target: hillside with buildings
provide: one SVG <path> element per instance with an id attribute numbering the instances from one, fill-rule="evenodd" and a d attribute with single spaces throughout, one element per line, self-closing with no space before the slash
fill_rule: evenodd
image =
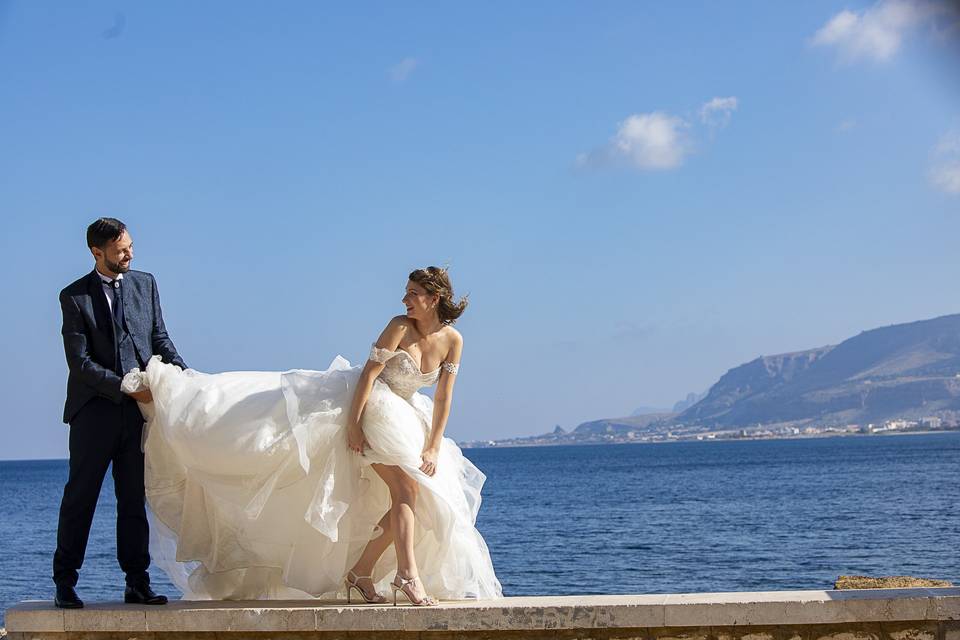
<path id="1" fill-rule="evenodd" d="M 511 445 L 536 445 L 758 437 L 793 437 L 856 433 L 875 433 L 960 428 L 960 313 L 927 320 L 872 329 L 833 346 L 826 346 L 798 352 L 761 357 L 728 370 L 700 400 L 687 407 L 678 402 L 676 413 L 659 413 L 588 421 L 567 432 L 559 427 L 544 435 L 487 442 L 463 443 L 468 446 Z"/>

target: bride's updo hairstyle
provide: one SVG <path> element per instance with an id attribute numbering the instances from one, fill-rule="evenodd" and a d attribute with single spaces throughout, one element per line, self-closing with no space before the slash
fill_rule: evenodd
<path id="1" fill-rule="evenodd" d="M 417 269 L 410 273 L 409 280 L 421 286 L 430 294 L 439 296 L 437 309 L 439 320 L 445 324 L 454 324 L 467 307 L 468 301 L 465 295 L 455 302 L 452 286 L 446 269 L 434 266 L 425 268 Z"/>

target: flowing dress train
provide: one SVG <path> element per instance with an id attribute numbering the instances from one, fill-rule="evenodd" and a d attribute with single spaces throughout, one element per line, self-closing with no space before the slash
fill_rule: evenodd
<path id="1" fill-rule="evenodd" d="M 372 348 L 370 358 L 384 364 L 363 412 L 362 427 L 370 447 L 362 457 L 347 449 L 345 421 L 361 370 L 338 356 L 326 371 L 200 373 L 165 364 L 156 356 L 142 372 L 134 370 L 123 380 L 126 391 L 149 387 L 155 401 L 143 407 L 147 422 L 144 438 L 146 492 L 151 522 L 151 557 L 189 599 L 276 599 L 343 596 L 343 579 L 369 540 L 381 534 L 376 524 L 391 506 L 387 486 L 369 465 L 376 463 L 399 466 L 420 485 L 415 511 L 415 553 L 425 590 L 440 599 L 495 598 L 503 596 L 485 543 L 475 526 L 484 476 L 450 439 L 444 437 L 434 477 L 420 472 L 420 455 L 432 421 L 432 400 L 417 390 L 437 382 L 441 369 L 423 374 L 407 352 Z M 392 545 L 375 566 L 373 580 L 385 592 L 397 565 Z"/>

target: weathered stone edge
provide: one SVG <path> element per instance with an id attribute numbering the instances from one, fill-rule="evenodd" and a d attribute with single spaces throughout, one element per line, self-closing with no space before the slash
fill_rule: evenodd
<path id="1" fill-rule="evenodd" d="M 46 603 L 23 603 L 7 611 L 7 632 L 229 632 L 380 631 L 519 631 L 577 629 L 723 627 L 960 620 L 960 589 L 926 589 L 851 591 L 765 592 L 726 594 L 683 594 L 656 596 L 608 596 L 509 598 L 499 601 L 451 603 L 435 608 L 345 606 L 326 604 L 305 607 L 302 602 L 270 603 L 175 602 L 165 607 L 101 604 L 82 610 L 58 610 Z"/>
<path id="2" fill-rule="evenodd" d="M 740 626 L 580 629 L 512 631 L 400 631 L 317 631 L 279 632 L 263 631 L 251 632 L 235 631 L 205 632 L 200 631 L 140 632 L 133 634 L 129 632 L 11 632 L 8 640 L 493 640 L 957 640 L 960 636 L 960 622 L 913 621 L 908 623 L 866 623 L 760 626 Z"/>

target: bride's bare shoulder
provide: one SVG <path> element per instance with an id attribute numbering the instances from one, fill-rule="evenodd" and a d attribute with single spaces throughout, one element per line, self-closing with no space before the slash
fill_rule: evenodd
<path id="1" fill-rule="evenodd" d="M 453 327 L 448 325 L 444 330 L 447 334 L 447 339 L 451 346 L 457 345 L 458 346 L 462 346 L 463 342 L 463 338 L 461 333 Z"/>
<path id="2" fill-rule="evenodd" d="M 393 316 L 382 333 L 386 336 L 388 335 L 398 339 L 401 339 L 415 329 L 415 326 L 409 318 L 404 315 Z"/>
<path id="3" fill-rule="evenodd" d="M 397 315 L 392 318 L 387 326 L 392 328 L 399 329 L 405 331 L 413 327 L 412 321 L 405 315 Z"/>
<path id="4" fill-rule="evenodd" d="M 407 333 L 410 326 L 410 321 L 404 316 L 396 316 L 391 319 L 383 330 L 375 343 L 376 346 L 394 351 Z"/>

